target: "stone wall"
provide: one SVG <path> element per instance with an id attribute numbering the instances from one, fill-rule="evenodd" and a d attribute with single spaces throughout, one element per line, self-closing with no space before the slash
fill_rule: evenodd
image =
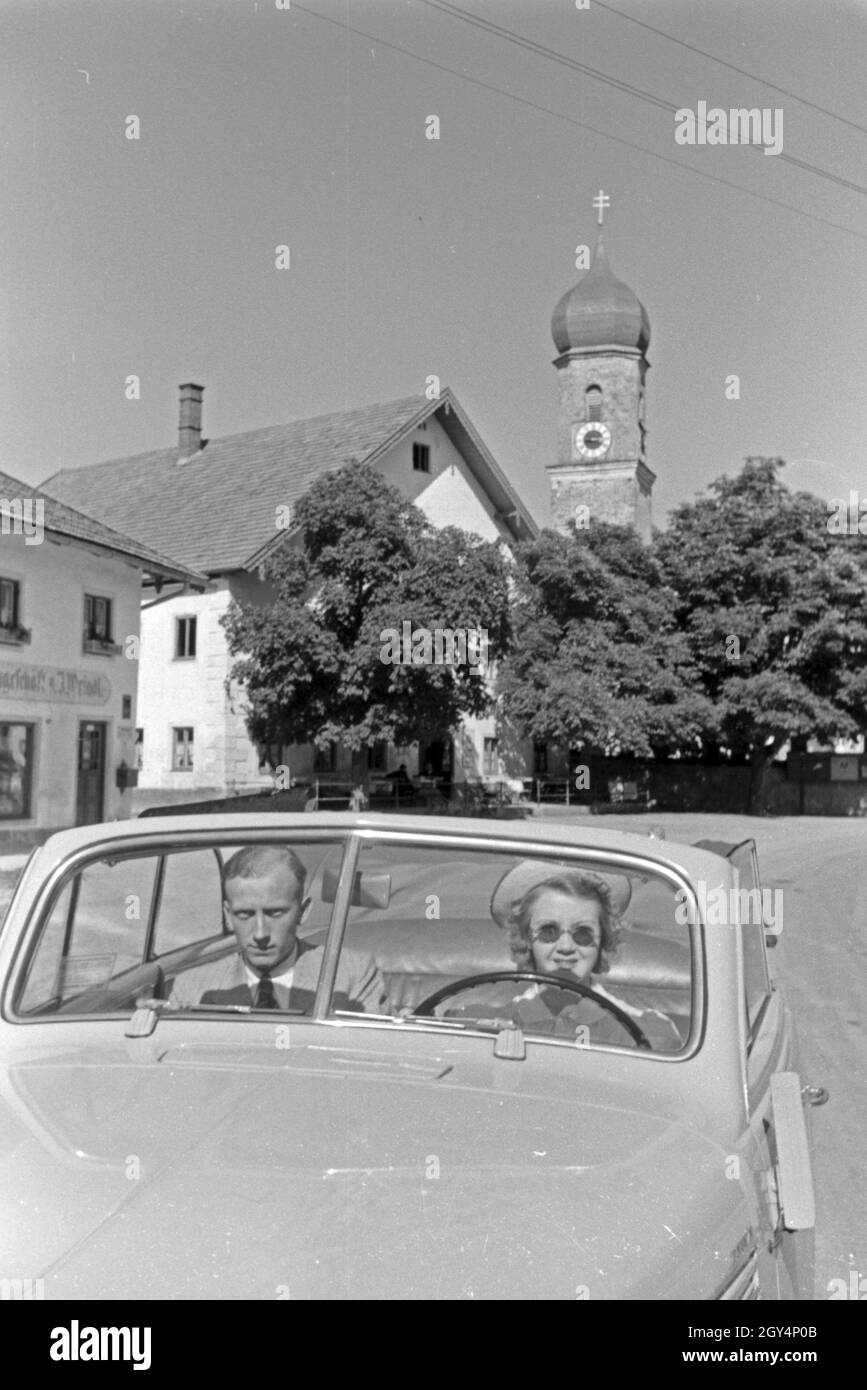
<path id="1" fill-rule="evenodd" d="M 601 810 L 610 797 L 610 785 L 618 779 L 625 784 L 637 783 L 639 790 L 661 811 L 694 811 L 743 814 L 747 811 L 751 771 L 747 765 L 712 765 L 686 761 L 640 762 L 628 759 L 590 759 L 590 789 L 588 799 Z M 800 784 L 795 777 L 789 778 L 785 765 L 773 764 L 767 772 L 763 813 L 771 815 L 794 815 L 867 816 L 867 782 L 804 782 L 802 796 Z M 574 799 L 579 802 L 583 798 L 576 793 Z"/>

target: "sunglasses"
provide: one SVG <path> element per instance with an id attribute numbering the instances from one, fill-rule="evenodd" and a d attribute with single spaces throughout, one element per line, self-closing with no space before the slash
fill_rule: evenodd
<path id="1" fill-rule="evenodd" d="M 575 944 L 583 947 L 599 945 L 599 940 L 591 927 L 583 926 L 568 930 L 562 929 L 554 924 L 546 924 L 541 927 L 533 934 L 532 939 L 546 944 L 554 944 L 565 934 L 569 935 Z"/>

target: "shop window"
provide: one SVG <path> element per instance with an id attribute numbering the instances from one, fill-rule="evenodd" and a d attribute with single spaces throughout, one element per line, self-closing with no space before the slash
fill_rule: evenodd
<path id="1" fill-rule="evenodd" d="M 0 819 L 28 819 L 31 814 L 31 798 L 33 766 L 34 725 L 25 723 L 2 723 L 0 727 Z"/>

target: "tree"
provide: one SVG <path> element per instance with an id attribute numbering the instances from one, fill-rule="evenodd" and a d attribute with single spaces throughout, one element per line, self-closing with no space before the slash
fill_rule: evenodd
<path id="1" fill-rule="evenodd" d="M 400 665 L 388 659 L 389 631 L 399 633 L 402 656 L 404 631 L 485 631 L 489 660 L 496 660 L 509 641 L 508 567 L 500 546 L 452 528 L 436 530 L 421 512 L 371 466 L 353 464 L 319 479 L 296 506 L 297 536 L 285 542 L 266 565 L 265 577 L 273 584 L 273 601 L 260 606 L 233 603 L 224 619 L 230 652 L 236 659 L 230 677 L 243 685 L 248 703 L 247 728 L 256 742 L 341 743 L 353 751 L 353 781 L 367 783 L 366 749 L 379 739 L 400 744 L 443 736 L 465 716 L 486 714 L 492 703 L 491 686 L 471 654 L 456 664 L 437 664 L 430 656 L 449 655 L 448 646 L 432 653 L 416 642 L 418 664 Z"/>
<path id="2" fill-rule="evenodd" d="M 502 710 L 525 737 L 571 746 L 602 747 L 608 752 L 645 756 L 698 747 L 699 736 L 713 714 L 700 690 L 686 639 L 676 631 L 673 614 L 675 597 L 667 588 L 656 559 L 631 528 L 600 523 L 565 536 L 548 531 L 521 549 L 517 568 L 512 650 L 502 668 L 499 685 Z"/>
<path id="3" fill-rule="evenodd" d="M 752 766 L 748 809 L 754 813 L 763 810 L 766 773 L 772 759 L 788 741 L 813 736 L 826 743 L 864 730 L 867 689 L 867 574 L 861 546 L 841 543 L 829 534 L 826 503 L 806 493 L 791 493 L 778 478 L 783 459 L 748 458 L 738 478 L 718 478 L 708 494 L 674 510 L 667 533 L 657 538 L 654 551 L 666 579 L 677 595 L 676 612 L 715 714 L 704 731 L 703 748 L 710 755 L 719 743 Z"/>

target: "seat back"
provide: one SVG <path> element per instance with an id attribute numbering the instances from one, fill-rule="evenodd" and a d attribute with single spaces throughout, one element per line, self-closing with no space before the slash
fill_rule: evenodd
<path id="1" fill-rule="evenodd" d="M 461 922 L 415 921 L 359 922 L 350 927 L 346 945 L 373 956 L 385 977 L 390 1006 L 396 1010 L 417 1007 L 428 995 L 447 984 L 490 971 L 507 971 L 516 969 L 503 932 L 489 919 L 469 919 Z M 689 947 L 659 934 L 631 928 L 624 931 L 621 948 L 601 982 L 632 1000 L 634 990 L 647 1005 L 681 1013 L 688 1012 L 691 976 Z"/>

